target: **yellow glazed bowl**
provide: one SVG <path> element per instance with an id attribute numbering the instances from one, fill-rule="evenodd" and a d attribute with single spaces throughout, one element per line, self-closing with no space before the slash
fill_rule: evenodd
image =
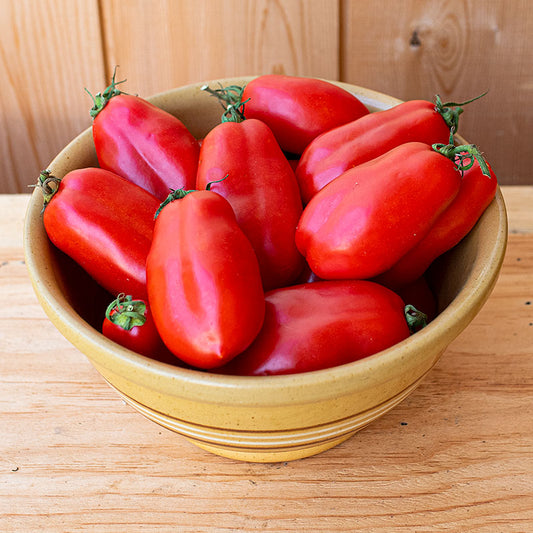
<path id="1" fill-rule="evenodd" d="M 128 403 L 148 418 L 182 435 L 203 449 L 231 458 L 256 462 L 288 461 L 316 454 L 339 444 L 398 404 L 412 392 L 437 361 L 445 349 L 473 319 L 488 297 L 497 279 L 505 252 L 507 237 L 507 221 L 505 207 L 500 191 L 468 237 L 434 264 L 430 278 L 438 298 L 440 314 L 426 328 L 393 347 L 365 359 L 334 368 L 302 374 L 264 377 L 241 377 L 217 375 L 178 367 L 141 356 L 108 340 L 98 330 L 102 317 L 102 307 L 110 301 L 87 276 L 49 242 L 42 223 L 42 193 L 35 189 L 28 207 L 25 225 L 24 243 L 27 266 L 37 297 L 48 316 L 62 334 L 87 357 L 102 376 Z M 179 117 L 199 139 L 220 121 L 221 109 L 216 100 L 200 90 L 202 83 L 168 91 L 151 98 L 152 102 Z M 98 165 L 89 128 L 70 143 L 48 166 L 53 174 L 61 178 L 72 169 Z M 384 109 L 400 103 L 398 99 L 355 86 L 338 83 L 360 98 L 372 111 Z M 216 80 L 210 84 L 242 84 L 251 78 Z M 84 286 L 89 297 L 80 302 L 75 287 Z"/>

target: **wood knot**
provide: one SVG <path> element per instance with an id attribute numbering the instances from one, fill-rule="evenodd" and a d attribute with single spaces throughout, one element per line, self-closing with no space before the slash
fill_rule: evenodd
<path id="1" fill-rule="evenodd" d="M 414 47 L 418 47 L 422 44 L 419 37 L 417 30 L 415 29 L 412 34 L 409 42 L 410 46 Z"/>

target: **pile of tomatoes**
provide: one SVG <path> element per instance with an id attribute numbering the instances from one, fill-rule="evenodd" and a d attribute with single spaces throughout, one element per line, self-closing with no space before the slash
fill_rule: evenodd
<path id="1" fill-rule="evenodd" d="M 436 258 L 457 244 L 471 229 L 495 195 L 497 184 L 491 169 L 474 145 L 453 145 L 462 104 L 413 100 L 373 114 L 351 93 L 325 80 L 265 74 L 240 87 L 202 87 L 204 98 L 216 97 L 223 107 L 222 120 L 202 139 L 196 139 L 179 119 L 140 97 L 120 92 L 114 75 L 111 85 L 93 97 L 93 138 L 100 168 L 76 169 L 59 179 L 44 170 L 38 180 L 44 195 L 43 223 L 51 242 L 75 261 L 113 296 L 101 328 L 105 336 L 147 357 L 170 353 L 178 364 L 219 373 L 242 375 L 270 375 L 311 371 L 344 364 L 378 352 L 407 338 L 435 314 L 435 302 L 423 275 Z"/>

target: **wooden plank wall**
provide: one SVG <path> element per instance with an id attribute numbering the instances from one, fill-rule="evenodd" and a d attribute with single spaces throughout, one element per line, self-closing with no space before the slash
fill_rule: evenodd
<path id="1" fill-rule="evenodd" d="M 433 99 L 437 92 L 445 99 L 461 101 L 489 90 L 489 94 L 465 111 L 461 125 L 462 134 L 485 151 L 502 184 L 533 184 L 526 144 L 533 136 L 533 72 L 533 2 L 523 0 L 375 0 L 366 3 L 359 0 L 0 0 L 0 170 L 0 193 L 26 192 L 40 171 L 69 140 L 90 125 L 90 99 L 83 88 L 96 92 L 107 85 L 115 65 L 120 65 L 119 76 L 129 79 L 123 89 L 145 96 L 184 84 L 221 77 L 274 72 L 336 79 L 362 85 L 406 99 L 419 98 Z"/>

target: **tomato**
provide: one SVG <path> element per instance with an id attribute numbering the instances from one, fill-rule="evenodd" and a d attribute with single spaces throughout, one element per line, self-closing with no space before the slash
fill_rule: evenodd
<path id="1" fill-rule="evenodd" d="M 457 133 L 458 118 L 463 109 L 459 106 L 467 104 L 443 103 L 437 96 L 437 104 L 422 100 L 408 101 L 386 110 L 372 113 L 331 130 L 317 137 L 306 149 L 302 155 L 296 170 L 296 174 L 304 204 L 308 203 L 313 196 L 328 183 L 349 169 L 371 160 L 402 144 L 415 141 L 430 144 L 447 142 L 450 134 L 450 129 Z"/>
<path id="2" fill-rule="evenodd" d="M 344 89 L 328 81 L 312 78 L 281 75 L 262 75 L 250 81 L 243 87 L 231 86 L 217 91 L 218 95 L 228 104 L 238 107 L 244 105 L 243 114 L 246 119 L 259 119 L 269 126 L 282 149 L 293 154 L 300 154 L 313 139 L 324 132 L 368 114 L 369 110 L 356 96 Z"/>
<path id="3" fill-rule="evenodd" d="M 424 325 L 428 323 L 436 317 L 438 310 L 437 301 L 436 297 L 424 276 L 394 291 L 406 302 L 415 309 L 416 313 L 412 316 L 414 324 L 414 328 L 419 328 L 420 324 Z M 320 279 L 310 268 L 306 263 L 302 272 L 297 279 L 295 284 L 313 283 L 324 280 Z M 371 281 L 379 282 L 376 279 Z M 411 317 L 410 314 L 405 316 Z M 420 316 L 423 313 L 424 317 Z"/>
<path id="4" fill-rule="evenodd" d="M 304 210 L 296 231 L 296 244 L 315 274 L 322 279 L 360 279 L 371 278 L 388 270 L 426 235 L 437 218 L 450 204 L 457 194 L 461 183 L 461 175 L 453 161 L 426 144 L 413 142 L 404 144 L 369 162 L 349 170 L 331 182 L 313 197 Z"/>
<path id="5" fill-rule="evenodd" d="M 102 324 L 102 332 L 106 337 L 123 346 L 138 353 L 149 357 L 157 355 L 165 349 L 164 345 L 158 333 L 148 306 L 144 300 L 133 300 L 132 295 L 125 295 L 123 293 L 111 302 L 106 310 L 106 314 Z"/>
<path id="6" fill-rule="evenodd" d="M 392 288 L 399 288 L 411 283 L 421 276 L 435 259 L 456 245 L 468 234 L 495 196 L 497 185 L 497 179 L 488 163 L 485 171 L 476 159 L 463 152 L 462 157 L 467 157 L 473 165 L 464 171 L 459 192 L 451 204 L 434 223 L 429 232 L 420 242 L 403 256 L 388 270 L 376 280 Z"/>
<path id="7" fill-rule="evenodd" d="M 286 151 L 296 154 L 301 154 L 311 141 L 319 135 L 333 128 L 359 118 L 369 113 L 365 105 L 354 95 L 341 87 L 321 79 L 281 75 L 262 75 L 252 80 L 243 89 L 242 100 L 246 102 L 245 115 L 247 119 L 254 118 L 264 121 L 272 130 L 281 147 Z"/>
<path id="8" fill-rule="evenodd" d="M 85 168 L 69 172 L 61 180 L 54 177 L 46 170 L 40 175 L 39 182 L 45 197 L 43 220 L 46 232 L 53 244 L 73 259 L 103 287 L 113 295 L 123 291 L 141 298 L 147 297 L 146 280 L 146 259 L 151 246 L 154 224 L 153 217 L 160 203 L 153 195 L 125 179 L 109 171 L 98 168 Z"/>
<path id="9" fill-rule="evenodd" d="M 372 281 L 347 280 L 343 281 L 322 281 L 283 288 L 265 293 L 266 311 L 264 324 L 259 334 L 250 347 L 218 371 L 225 374 L 240 375 L 270 375 L 299 373 L 323 369 L 352 362 L 385 349 L 407 338 L 410 334 L 404 311 L 404 302 L 396 293 Z"/>
<path id="10" fill-rule="evenodd" d="M 205 138 L 201 150 L 196 185 L 196 189 L 204 189 L 211 182 L 211 190 L 226 198 L 232 207 L 239 225 L 252 244 L 258 259 L 265 290 L 289 284 L 297 277 L 303 266 L 303 259 L 296 247 L 294 238 L 297 224 L 302 211 L 302 205 L 294 173 L 267 125 L 255 119 L 247 119 L 242 122 L 223 122 L 211 130 Z"/>
<path id="11" fill-rule="evenodd" d="M 114 74 L 111 85 L 93 97 L 94 103 L 91 113 L 93 119 L 93 138 L 100 167 L 114 172 L 120 175 L 145 189 L 162 201 L 167 197 L 171 189 L 190 188 L 194 187 L 199 151 L 199 143 L 178 118 L 137 96 L 125 94 L 117 89 Z"/>
<path id="12" fill-rule="evenodd" d="M 153 241 L 147 261 L 147 273 L 149 302 L 156 326 L 166 346 L 180 359 L 197 368 L 210 369 L 221 365 L 248 347 L 262 327 L 265 308 L 264 298 L 258 262 L 250 243 L 238 225 L 233 211 L 227 200 L 210 190 L 196 191 L 177 191 L 164 202 L 156 220 Z"/>

